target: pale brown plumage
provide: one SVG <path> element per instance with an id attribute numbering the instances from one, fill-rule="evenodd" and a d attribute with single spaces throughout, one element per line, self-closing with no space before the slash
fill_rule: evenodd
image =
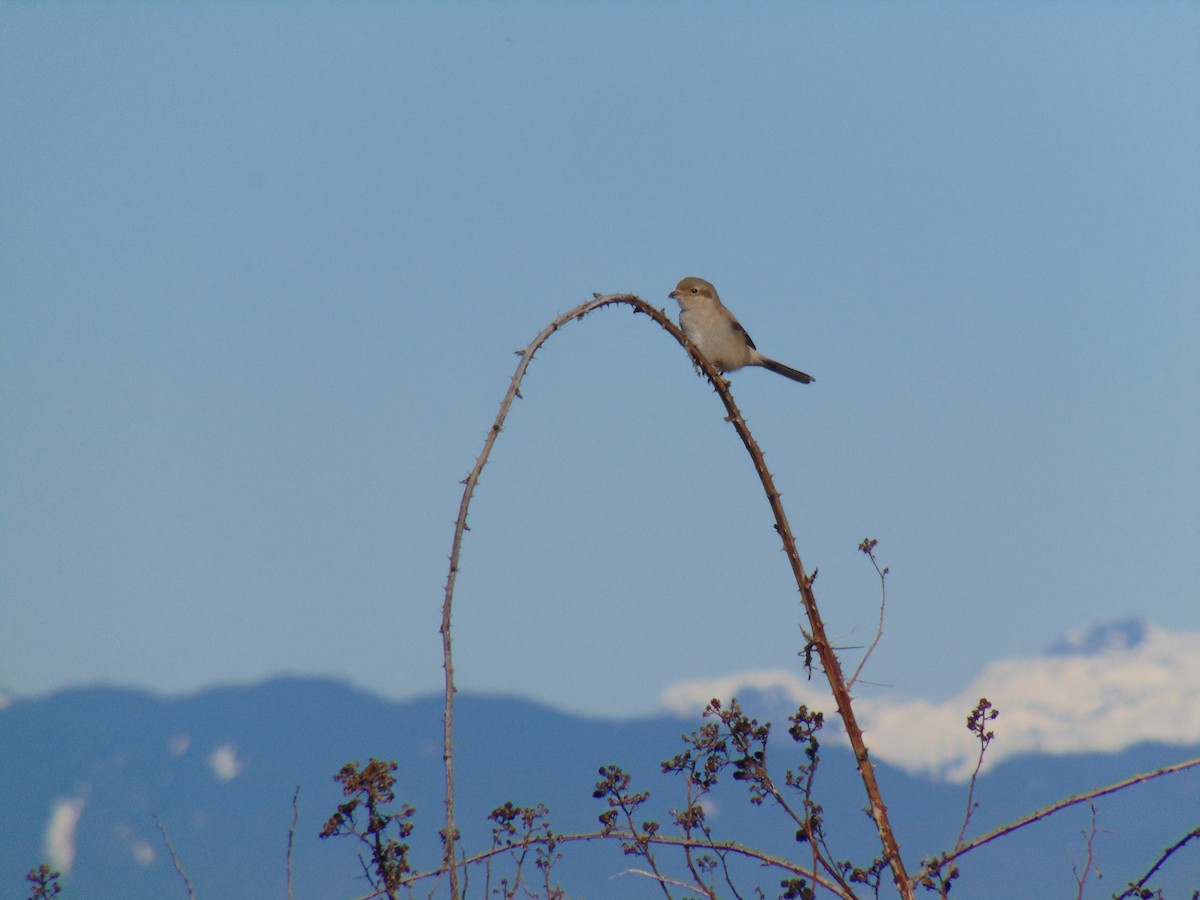
<path id="1" fill-rule="evenodd" d="M 731 312 L 722 304 L 714 286 L 706 280 L 695 277 L 688 277 L 681 280 L 669 296 L 680 303 L 680 327 L 691 342 L 723 373 L 748 366 L 760 366 L 801 383 L 809 383 L 814 380 L 810 375 L 782 364 L 759 353 L 753 341 Z"/>

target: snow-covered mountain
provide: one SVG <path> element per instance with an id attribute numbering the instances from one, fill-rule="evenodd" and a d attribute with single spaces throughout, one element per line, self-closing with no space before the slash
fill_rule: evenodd
<path id="1" fill-rule="evenodd" d="M 965 688 L 946 700 L 896 699 L 864 684 L 857 689 L 856 710 L 874 756 L 907 771 L 959 782 L 971 777 L 980 747 L 965 726 L 967 713 L 985 696 L 1001 714 L 990 726 L 997 736 L 985 754 L 984 769 L 1018 755 L 1114 752 L 1146 741 L 1183 745 L 1200 744 L 1200 632 L 1171 632 L 1134 619 L 1082 629 L 1057 642 L 1043 655 L 991 663 Z M 663 706 L 677 714 L 696 714 L 711 697 L 756 696 L 756 708 L 778 712 L 802 702 L 826 711 L 835 708 L 817 675 L 810 682 L 803 673 L 773 670 L 737 673 L 723 678 L 676 683 L 663 694 Z"/>

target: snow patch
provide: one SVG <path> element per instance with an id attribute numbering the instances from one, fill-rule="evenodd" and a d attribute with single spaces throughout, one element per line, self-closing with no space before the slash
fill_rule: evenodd
<path id="1" fill-rule="evenodd" d="M 44 833 L 44 853 L 51 867 L 63 874 L 70 874 L 76 855 L 76 830 L 85 806 L 85 800 L 81 797 L 75 798 L 61 798 L 55 801 Z"/>
<path id="2" fill-rule="evenodd" d="M 966 727 L 966 717 L 984 696 L 1001 715 L 988 726 L 996 735 L 985 756 L 984 769 L 1023 753 L 1059 754 L 1118 751 L 1146 741 L 1183 745 L 1200 744 L 1200 632 L 1170 632 L 1140 621 L 1130 620 L 1073 632 L 1044 655 L 989 663 L 972 683 L 946 702 L 876 696 L 857 697 L 855 708 L 873 756 L 911 772 L 952 781 L 967 781 L 974 769 L 980 745 Z M 679 682 L 663 692 L 662 705 L 675 714 L 694 718 L 714 696 L 726 702 L 736 695 L 749 715 L 782 720 L 802 703 L 827 713 L 826 740 L 845 742 L 831 697 L 823 684 L 788 671 L 750 671 L 713 679 Z"/>
<path id="3" fill-rule="evenodd" d="M 131 851 L 134 861 L 139 865 L 145 867 L 151 865 L 155 860 L 157 856 L 156 852 L 153 846 L 144 840 L 138 840 L 132 844 Z"/>
<path id="4" fill-rule="evenodd" d="M 232 744 L 224 744 L 216 749 L 208 758 L 207 762 L 217 779 L 222 782 L 228 782 L 239 776 L 244 769 L 244 764 L 238 759 L 236 747 Z"/>

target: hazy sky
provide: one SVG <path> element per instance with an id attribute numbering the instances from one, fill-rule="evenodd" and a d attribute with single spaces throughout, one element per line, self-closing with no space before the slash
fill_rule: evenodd
<path id="1" fill-rule="evenodd" d="M 1075 625 L 1139 615 L 1167 629 L 1200 628 L 1200 11 L 1195 4 L 563 4 L 3 3 L 0 18 L 0 689 L 23 695 L 99 680 L 176 691 L 282 673 L 334 674 L 393 697 L 439 689 L 439 612 L 457 501 L 522 347 L 554 316 L 599 292 L 632 291 L 675 312 L 666 295 L 684 275 L 710 278 L 764 351 L 817 377 L 806 387 L 758 369 L 733 376 L 735 395 L 768 454 L 831 632 L 846 647 L 870 642 L 878 611 L 878 578 L 856 545 L 872 535 L 889 574 L 886 635 L 860 692 L 941 699 L 958 693 L 989 660 L 1039 652 Z M 719 404 L 677 345 L 645 318 L 614 310 L 563 329 L 538 357 L 477 496 L 459 582 L 455 650 L 462 689 L 515 692 L 595 714 L 651 710 L 671 682 L 798 663 L 800 605 L 752 469 Z"/>

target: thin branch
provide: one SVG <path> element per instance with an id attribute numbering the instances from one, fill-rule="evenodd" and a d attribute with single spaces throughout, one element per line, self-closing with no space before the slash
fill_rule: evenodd
<path id="1" fill-rule="evenodd" d="M 963 846 L 964 838 L 976 806 L 974 795 L 986 751 L 994 737 L 994 732 L 987 729 L 987 724 L 997 718 L 999 713 L 986 698 L 982 698 L 967 718 L 968 728 L 978 739 L 980 747 L 975 768 L 970 779 L 964 819 L 955 844 L 955 850 Z"/>
<path id="2" fill-rule="evenodd" d="M 152 811 L 153 818 L 157 826 L 175 869 L 185 884 L 190 900 L 196 900 L 193 885 L 183 866 L 174 846 L 171 841 L 164 824 L 156 813 Z"/>
<path id="3" fill-rule="evenodd" d="M 693 827 L 698 827 L 704 838 L 704 847 L 712 851 L 720 862 L 724 879 L 736 900 L 744 900 L 734 884 L 728 864 L 727 853 L 717 848 L 712 835 L 712 831 L 706 816 L 695 826 L 688 824 L 685 828 L 684 838 L 691 838 Z M 687 787 L 687 803 L 689 809 L 710 792 L 706 789 L 701 791 L 700 797 L 694 797 L 692 793 L 694 783 L 689 777 Z"/>
<path id="4" fill-rule="evenodd" d="M 457 519 L 444 598 L 442 624 L 445 678 L 444 734 L 443 747 L 446 783 L 443 869 L 450 873 L 452 899 L 459 900 L 455 848 L 457 835 L 454 817 L 453 744 L 453 696 L 455 691 L 451 647 L 451 613 L 453 593 L 470 501 L 512 404 L 530 362 L 541 345 L 567 323 L 608 305 L 625 304 L 655 321 L 684 347 L 720 396 L 729 420 L 746 447 L 764 490 L 795 579 L 810 627 L 811 643 L 819 657 L 852 748 L 869 801 L 869 811 L 879 834 L 884 855 L 903 899 L 912 900 L 914 892 L 903 863 L 868 751 L 851 703 L 851 697 L 841 665 L 827 637 L 809 577 L 803 566 L 787 516 L 763 455 L 733 399 L 728 383 L 710 362 L 691 345 L 677 326 L 662 312 L 634 295 L 597 295 L 591 300 L 560 316 L 544 328 L 526 349 L 517 352 L 521 359 L 476 464 L 467 478 Z"/>
<path id="5" fill-rule="evenodd" d="M 1200 757 L 1145 773 L 1133 776 L 1118 782 L 1058 801 L 1036 812 L 994 830 L 962 845 L 944 856 L 937 859 L 938 865 L 943 865 L 977 848 L 1024 827 L 1046 818 L 1064 809 L 1167 775 L 1177 773 L 1200 766 Z"/>
<path id="6" fill-rule="evenodd" d="M 464 870 L 522 846 L 545 845 L 551 841 L 557 844 L 614 840 L 625 842 L 638 840 L 663 847 L 709 849 L 750 859 L 766 867 L 773 867 L 791 874 L 808 878 L 844 900 L 854 900 L 854 894 L 845 892 L 842 888 L 819 873 L 784 858 L 772 855 L 760 850 L 729 841 L 715 841 L 612 830 L 581 833 L 531 836 L 504 846 L 497 846 L 458 860 L 455 865 Z M 444 872 L 439 869 L 405 875 L 398 884 L 402 887 L 411 886 L 419 882 L 440 877 Z M 354 899 L 359 900 L 372 900 L 383 895 L 383 890 L 377 890 Z"/>
<path id="7" fill-rule="evenodd" d="M 300 786 L 296 785 L 292 803 L 293 809 L 293 818 L 288 833 L 286 862 L 287 890 L 288 900 L 294 900 L 293 885 L 293 870 L 292 866 L 294 838 L 298 823 L 299 817 L 298 801 L 300 793 Z"/>
<path id="8" fill-rule="evenodd" d="M 963 823 L 955 844 L 956 850 L 962 847 L 965 836 L 975 808 L 974 794 L 984 755 L 985 747 L 981 746 L 975 769 L 970 780 Z"/>
<path id="9" fill-rule="evenodd" d="M 764 777 L 763 786 L 791 820 L 807 837 L 811 850 L 815 870 L 818 863 L 843 890 L 847 894 L 853 895 L 852 889 L 831 859 L 827 858 L 828 848 L 818 834 L 814 833 L 809 817 L 812 805 L 810 791 L 806 791 L 804 799 L 805 815 L 801 816 L 788 802 L 786 798 L 766 772 L 764 766 Z"/>
<path id="10" fill-rule="evenodd" d="M 711 900 L 717 900 L 716 895 L 710 887 L 704 885 L 702 876 L 697 868 L 695 859 L 691 847 L 684 847 L 685 865 L 695 880 L 694 884 L 676 882 L 679 886 L 693 889 Z M 632 869 L 628 872 L 635 872 L 639 874 L 648 874 L 643 870 L 636 870 Z"/>
<path id="11" fill-rule="evenodd" d="M 1127 897 L 1134 897 L 1174 853 L 1181 849 L 1194 838 L 1200 837 L 1200 827 L 1197 827 L 1183 837 L 1173 845 L 1167 848 L 1160 857 L 1141 879 L 1135 883 L 1130 882 L 1130 888 L 1116 897 L 1116 900 L 1123 900 Z"/>
<path id="12" fill-rule="evenodd" d="M 1076 900 L 1083 900 L 1084 889 L 1090 873 L 1095 862 L 1094 842 L 1097 831 L 1097 811 L 1094 803 L 1088 801 L 1091 812 L 1091 821 L 1089 830 L 1082 832 L 1085 838 L 1086 854 L 1085 863 L 1082 874 L 1078 874 L 1073 864 L 1072 869 L 1077 881 L 1077 893 Z"/>
<path id="13" fill-rule="evenodd" d="M 625 875 L 639 875 L 656 881 L 663 886 L 668 884 L 695 891 L 706 897 L 715 898 L 713 894 L 698 881 L 694 883 L 690 883 L 677 879 L 664 876 L 659 873 L 637 868 L 631 868 L 619 873 L 614 877 Z"/>
<path id="14" fill-rule="evenodd" d="M 883 635 L 886 603 L 886 576 L 889 570 L 887 568 L 881 569 L 873 551 L 878 542 L 874 539 L 868 538 L 859 545 L 859 549 L 868 556 L 879 576 L 881 587 L 881 596 L 877 629 L 873 640 L 847 683 L 847 689 L 852 690 L 867 662 L 875 650 Z"/>
<path id="15" fill-rule="evenodd" d="M 630 778 L 613 765 L 601 770 L 604 780 L 598 783 L 594 797 L 606 797 L 609 810 L 600 818 L 611 831 L 617 812 L 623 815 L 633 838 L 632 842 L 622 845 L 624 853 L 642 855 L 655 874 L 660 876 L 660 871 L 647 839 L 657 832 L 657 825 L 645 823 L 641 832 L 633 815 L 650 794 L 646 793 L 631 794 L 627 792 Z M 666 883 L 661 877 L 658 882 L 667 900 L 673 900 Z"/>
<path id="16" fill-rule="evenodd" d="M 463 538 L 468 528 L 467 517 L 471 500 L 514 400 L 520 396 L 520 385 L 537 349 L 556 331 L 568 322 L 607 305 L 622 302 L 645 305 L 636 298 L 618 295 L 596 298 L 557 318 L 537 335 L 527 348 L 517 353 L 521 358 L 475 465 L 463 483 L 464 489 L 456 522 L 445 589 L 440 630 L 443 642 L 443 665 L 445 674 L 443 728 L 443 752 L 445 779 L 445 826 L 443 832 L 443 870 L 449 873 L 451 899 L 456 900 L 460 897 L 457 872 L 455 848 L 458 836 L 455 820 L 455 800 L 453 758 L 453 707 L 455 691 L 451 625 L 453 596 L 459 567 Z"/>
<path id="17" fill-rule="evenodd" d="M 718 900 L 712 888 L 704 885 L 704 880 L 696 865 L 692 847 L 688 846 L 684 848 L 686 866 L 695 880 L 694 888 L 710 900 Z M 686 808 L 689 812 L 695 807 L 696 800 L 693 795 L 694 782 L 689 778 L 687 783 Z M 693 831 L 692 818 L 685 819 L 684 836 L 690 839 Z M 708 829 L 704 826 L 703 833 L 708 837 Z M 728 871 L 726 866 L 726 876 L 728 881 Z"/>

